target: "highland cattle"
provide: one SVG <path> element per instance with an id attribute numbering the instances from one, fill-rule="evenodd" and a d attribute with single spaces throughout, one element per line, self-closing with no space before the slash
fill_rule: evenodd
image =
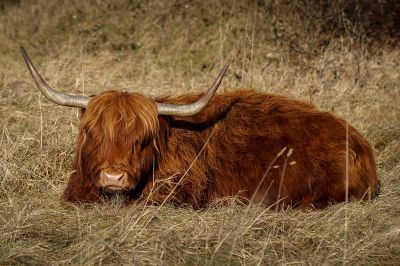
<path id="1" fill-rule="evenodd" d="M 378 192 L 378 181 L 372 148 L 368 141 L 355 129 L 344 120 L 328 112 L 320 111 L 311 104 L 281 96 L 248 90 L 241 90 L 214 95 L 227 70 L 226 65 L 205 94 L 188 94 L 173 98 L 150 99 L 142 94 L 116 91 L 106 91 L 91 97 L 65 94 L 51 88 L 36 70 L 22 45 L 21 52 L 32 76 L 41 92 L 51 101 L 61 105 L 81 108 L 82 112 L 73 169 L 63 196 L 66 201 L 78 203 L 102 201 L 116 193 L 123 194 L 127 202 L 142 201 L 153 204 L 169 203 L 201 209 L 216 200 L 234 197 L 245 202 L 254 202 L 269 205 L 298 207 L 311 206 L 322 208 L 331 203 L 374 198 Z"/>

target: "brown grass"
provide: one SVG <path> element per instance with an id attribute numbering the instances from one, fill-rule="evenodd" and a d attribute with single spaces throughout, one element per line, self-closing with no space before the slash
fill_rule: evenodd
<path id="1" fill-rule="evenodd" d="M 301 5 L 302 1 L 161 1 L 55 1 L 35 0 L 14 4 L 10 1 L 1 5 L 0 24 L 0 264 L 131 264 L 135 265 L 274 264 L 398 264 L 400 259 L 400 51 L 395 44 L 393 23 L 375 15 L 387 31 L 376 38 L 373 27 L 340 5 L 318 6 L 322 1 L 307 2 L 326 9 L 327 18 L 312 12 L 309 5 Z M 122 206 L 119 198 L 107 204 L 81 207 L 66 205 L 59 200 L 70 168 L 76 140 L 78 120 L 76 109 L 54 106 L 41 96 L 31 79 L 18 51 L 19 44 L 24 44 L 50 84 L 64 91 L 91 94 L 110 88 L 138 92 L 152 96 L 204 90 L 223 63 L 230 61 L 231 67 L 222 89 L 227 90 L 249 87 L 262 91 L 277 93 L 313 102 L 323 110 L 331 111 L 345 118 L 358 129 L 374 144 L 383 194 L 374 201 L 334 205 L 323 211 L 286 210 L 278 213 L 260 206 L 218 206 L 202 211 L 166 206 L 161 207 Z"/>

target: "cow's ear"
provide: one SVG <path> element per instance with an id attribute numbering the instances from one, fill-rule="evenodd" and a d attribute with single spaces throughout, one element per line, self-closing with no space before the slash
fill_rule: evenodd
<path id="1" fill-rule="evenodd" d="M 86 112 L 86 108 L 80 108 L 80 117 L 78 118 L 82 118 L 85 112 Z M 89 96 L 90 98 L 91 99 L 97 95 L 93 94 Z"/>
<path id="2" fill-rule="evenodd" d="M 86 111 L 86 108 L 81 108 L 80 111 L 80 118 L 82 118 L 82 117 Z"/>

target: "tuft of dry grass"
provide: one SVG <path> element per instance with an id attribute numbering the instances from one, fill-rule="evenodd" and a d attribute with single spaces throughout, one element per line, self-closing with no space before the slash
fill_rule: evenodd
<path id="1" fill-rule="evenodd" d="M 328 20 L 311 12 L 312 6 L 325 1 L 308 1 L 309 5 L 301 5 L 302 1 L 148 1 L 55 1 L 33 0 L 2 4 L 0 10 L 0 166 L 0 264 L 93 264 L 178 265 L 231 264 L 235 265 L 294 264 L 397 264 L 400 260 L 400 100 L 400 50 L 393 45 L 393 31 L 374 39 L 373 26 L 357 24 L 357 16 L 350 16 L 349 4 L 317 7 L 327 8 Z M 50 84 L 63 91 L 90 94 L 113 88 L 144 93 L 150 97 L 204 90 L 222 64 L 229 61 L 232 65 L 221 90 L 233 90 L 245 87 L 302 99 L 345 118 L 369 139 L 374 146 L 382 188 L 382 195 L 374 201 L 334 205 L 322 211 L 308 211 L 288 210 L 277 212 L 258 205 L 244 206 L 234 202 L 228 206 L 219 205 L 200 211 L 166 205 L 162 207 L 133 205 L 125 207 L 117 197 L 107 204 L 80 206 L 65 205 L 60 199 L 71 165 L 79 120 L 77 110 L 53 105 L 40 95 L 30 77 L 18 50 L 19 44 L 24 44 Z M 351 31 L 342 30 L 350 25 L 357 26 Z"/>

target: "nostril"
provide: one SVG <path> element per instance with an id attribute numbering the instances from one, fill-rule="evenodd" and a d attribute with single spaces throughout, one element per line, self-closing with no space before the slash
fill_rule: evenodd
<path id="1" fill-rule="evenodd" d="M 122 178 L 123 176 L 123 175 L 122 173 L 118 179 L 119 182 Z"/>

